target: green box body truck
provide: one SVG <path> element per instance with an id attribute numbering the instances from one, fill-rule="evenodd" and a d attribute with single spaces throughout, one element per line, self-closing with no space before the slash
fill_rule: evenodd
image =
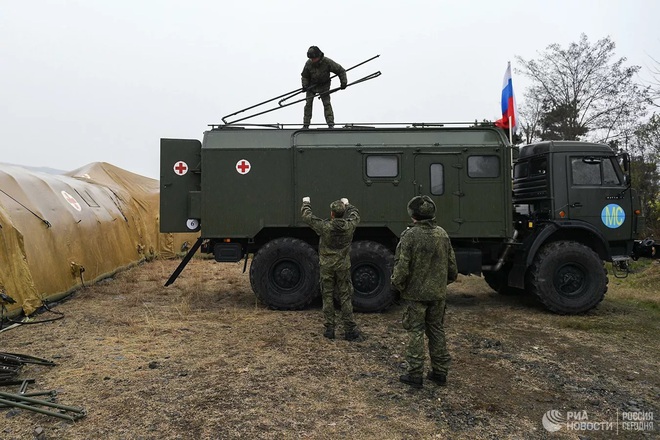
<path id="1" fill-rule="evenodd" d="M 625 269 L 627 260 L 655 252 L 655 243 L 636 240 L 643 223 L 635 191 L 630 188 L 626 155 L 618 155 L 606 145 L 580 142 L 545 142 L 513 148 L 503 130 L 486 124 L 427 124 L 350 126 L 334 129 L 296 129 L 279 126 L 216 125 L 204 133 L 203 141 L 182 139 L 161 139 L 160 232 L 201 232 L 200 238 L 168 282 L 173 281 L 196 250 L 213 254 L 218 262 L 236 262 L 253 255 L 249 273 L 254 294 L 268 306 L 284 309 L 304 308 L 319 294 L 318 237 L 300 218 L 301 199 L 309 195 L 316 216 L 328 216 L 330 202 L 346 196 L 360 211 L 362 220 L 355 232 L 351 255 L 355 310 L 368 312 L 384 310 L 397 298 L 389 282 L 398 235 L 410 224 L 405 205 L 414 195 L 428 194 L 437 204 L 437 222 L 451 235 L 460 273 L 482 275 L 492 288 L 502 293 L 521 291 L 536 295 L 550 311 L 568 314 L 581 313 L 596 307 L 608 289 L 604 260 Z"/>

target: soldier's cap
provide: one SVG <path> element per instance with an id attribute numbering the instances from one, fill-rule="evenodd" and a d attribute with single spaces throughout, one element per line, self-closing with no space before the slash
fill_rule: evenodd
<path id="1" fill-rule="evenodd" d="M 417 196 L 412 198 L 407 205 L 407 209 L 409 216 L 416 220 L 434 219 L 436 211 L 436 206 L 432 199 L 428 196 L 424 195 L 422 196 Z"/>
<path id="2" fill-rule="evenodd" d="M 340 218 L 343 217 L 343 216 L 346 211 L 346 205 L 340 200 L 335 200 L 337 201 L 333 201 L 330 205 L 331 212 L 334 214 L 336 218 Z"/>
<path id="3" fill-rule="evenodd" d="M 311 59 L 313 58 L 317 58 L 321 57 L 322 53 L 322 52 L 318 46 L 310 46 L 307 52 L 307 57 Z"/>

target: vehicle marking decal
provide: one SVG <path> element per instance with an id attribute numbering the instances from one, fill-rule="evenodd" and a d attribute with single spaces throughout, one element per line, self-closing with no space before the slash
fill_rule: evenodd
<path id="1" fill-rule="evenodd" d="M 238 173 L 243 175 L 248 173 L 251 169 L 251 167 L 250 162 L 244 159 L 240 159 L 236 164 L 236 169 Z"/>
<path id="2" fill-rule="evenodd" d="M 181 161 L 177 161 L 179 162 L 176 162 L 173 168 L 174 171 L 177 175 L 182 176 L 186 174 L 188 172 L 189 168 L 186 162 Z"/>
<path id="3" fill-rule="evenodd" d="M 609 204 L 602 209 L 601 215 L 601 219 L 604 225 L 612 229 L 618 228 L 623 225 L 626 215 L 624 209 L 620 206 L 616 204 Z"/>

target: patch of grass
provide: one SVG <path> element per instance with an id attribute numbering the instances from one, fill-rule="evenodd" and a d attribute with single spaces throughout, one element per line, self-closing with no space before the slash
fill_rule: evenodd
<path id="1" fill-rule="evenodd" d="M 629 306 L 642 309 L 656 314 L 660 317 L 660 303 L 651 299 L 647 300 L 642 300 L 631 298 L 622 298 L 620 301 L 625 304 L 629 305 Z"/>
<path id="2" fill-rule="evenodd" d="M 610 275 L 610 287 L 607 298 L 617 301 L 636 305 L 650 311 L 660 311 L 660 264 L 657 262 L 639 262 L 634 262 L 631 267 L 632 271 L 627 278 L 616 278 Z"/>
<path id="3" fill-rule="evenodd" d="M 602 321 L 598 320 L 590 319 L 583 317 L 580 316 L 576 317 L 568 317 L 557 322 L 560 328 L 578 330 L 585 331 L 592 331 L 605 330 L 608 326 L 604 326 Z"/>
<path id="4" fill-rule="evenodd" d="M 622 335 L 627 333 L 650 334 L 660 331 L 660 309 L 656 302 L 645 302 L 634 299 L 624 298 L 617 298 L 616 294 L 613 298 L 606 298 L 599 308 L 587 315 L 565 316 L 557 321 L 558 327 L 562 328 L 602 334 L 613 334 L 617 333 Z"/>
<path id="5" fill-rule="evenodd" d="M 457 280 L 448 287 L 452 291 L 468 291 L 472 293 L 489 293 L 493 292 L 491 288 L 486 284 L 483 277 L 470 275 L 467 276 L 463 275 L 459 275 Z"/>

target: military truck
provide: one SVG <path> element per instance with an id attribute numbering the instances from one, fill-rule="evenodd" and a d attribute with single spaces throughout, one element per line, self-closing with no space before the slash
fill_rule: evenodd
<path id="1" fill-rule="evenodd" d="M 172 283 L 195 252 L 212 253 L 217 262 L 239 262 L 253 255 L 248 275 L 254 293 L 265 305 L 280 309 L 304 308 L 319 295 L 318 237 L 300 218 L 301 198 L 309 195 L 316 216 L 329 216 L 329 203 L 344 196 L 361 211 L 362 220 L 355 233 L 351 253 L 355 310 L 366 312 L 383 311 L 397 298 L 390 284 L 393 255 L 400 233 L 410 224 L 405 205 L 415 195 L 428 194 L 437 204 L 437 221 L 450 235 L 461 274 L 483 275 L 487 283 L 500 293 L 524 292 L 536 295 L 550 311 L 563 314 L 583 313 L 597 306 L 606 293 L 608 280 L 604 260 L 623 270 L 630 258 L 655 252 L 655 243 L 635 241 L 643 224 L 638 199 L 630 185 L 627 155 L 618 155 L 606 145 L 580 142 L 543 142 L 517 148 L 511 145 L 505 132 L 490 123 L 349 125 L 332 129 L 315 128 L 303 130 L 280 124 L 269 126 L 225 124 L 212 126 L 204 134 L 203 140 L 161 139 L 160 232 L 188 232 L 201 230 L 200 238 L 167 283 Z"/>

